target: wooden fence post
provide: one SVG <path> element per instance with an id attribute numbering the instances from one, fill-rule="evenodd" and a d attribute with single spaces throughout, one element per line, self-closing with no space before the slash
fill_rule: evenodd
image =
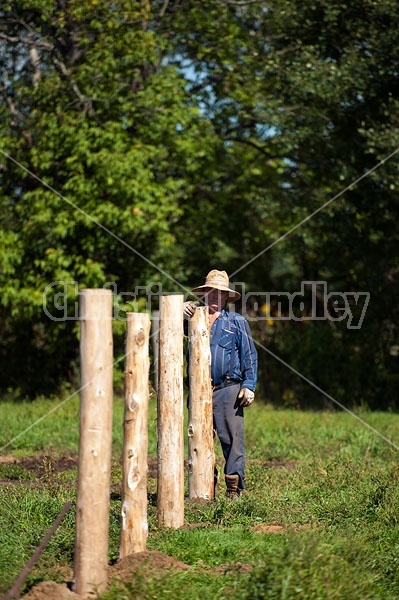
<path id="1" fill-rule="evenodd" d="M 158 393 L 159 381 L 159 317 L 159 310 L 152 311 L 151 328 L 152 345 L 153 355 L 153 363 L 154 379 L 153 377 L 155 391 Z"/>
<path id="2" fill-rule="evenodd" d="M 149 381 L 149 343 L 150 321 L 149 315 L 144 313 L 127 313 L 127 329 L 125 351 L 125 404 L 124 427 L 122 503 L 122 521 L 119 557 L 123 558 L 128 555 L 137 552 L 145 551 L 148 533 L 147 510 L 147 469 Z"/>
<path id="3" fill-rule="evenodd" d="M 80 410 L 80 429 L 76 529 L 76 537 L 74 563 L 75 590 L 77 594 L 85 596 L 103 591 L 107 583 L 109 503 L 112 438 L 113 380 L 112 294 L 110 289 L 85 289 L 80 292 L 80 316 L 81 320 L 80 339 L 81 379 Z"/>
<path id="4" fill-rule="evenodd" d="M 208 499 L 214 499 L 214 472 L 215 464 L 213 434 L 211 371 L 210 334 L 208 306 L 196 308 L 193 316 L 189 321 L 189 330 L 188 328 L 190 357 L 189 364 L 189 388 L 188 447 L 189 499 L 201 498 Z"/>
<path id="5" fill-rule="evenodd" d="M 159 366 L 158 421 L 158 480 L 157 503 L 157 518 L 159 526 L 178 528 L 184 524 L 184 451 L 183 396 L 183 295 L 170 295 L 160 297 L 160 333 Z"/>

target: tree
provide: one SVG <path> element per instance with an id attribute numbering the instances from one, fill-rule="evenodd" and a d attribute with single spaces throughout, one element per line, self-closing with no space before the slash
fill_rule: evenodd
<path id="1" fill-rule="evenodd" d="M 397 327 L 398 243 L 396 183 L 398 132 L 391 126 L 398 114 L 397 34 L 394 23 L 399 9 L 392 0 L 375 2 L 360 0 L 349 4 L 332 2 L 314 3 L 280 0 L 266 2 L 212 1 L 197 3 L 189 1 L 169 4 L 177 61 L 191 64 L 197 76 L 191 87 L 229 151 L 229 166 L 240 165 L 229 172 L 228 181 L 252 215 L 248 246 L 229 263 L 235 271 L 252 256 L 260 255 L 240 272 L 254 288 L 261 281 L 268 289 L 298 291 L 302 280 L 324 280 L 337 291 L 369 291 L 372 299 L 360 331 L 347 330 L 346 323 L 304 327 L 293 324 L 274 328 L 275 334 L 259 331 L 260 339 L 272 341 L 283 359 L 339 400 L 347 402 L 367 401 L 374 406 L 396 406 L 398 331 Z M 283 384 L 305 403 L 320 402 L 320 395 L 286 369 Z M 280 366 L 270 360 L 268 380 L 281 379 Z M 183 18 L 190 33 L 179 34 L 178 17 Z M 271 252 L 260 251 L 273 245 Z M 284 237 L 293 228 L 292 236 Z"/>
<path id="2" fill-rule="evenodd" d="M 3 153 L 1 168 L 1 237 L 3 248 L 0 278 L 1 300 L 1 317 L 4 327 L 0 343 L 2 355 L 9 367 L 0 375 L 0 385 L 25 392 L 54 390 L 54 384 L 71 374 L 77 351 L 77 325 L 75 321 L 53 322 L 43 313 L 43 292 L 47 289 L 46 302 L 53 315 L 60 316 L 53 306 L 55 294 L 61 290 L 53 282 L 77 282 L 78 287 L 101 287 L 108 281 L 116 282 L 119 294 L 156 281 L 176 290 L 165 271 L 182 281 L 181 250 L 176 246 L 174 229 L 195 180 L 208 170 L 209 157 L 216 143 L 211 126 L 189 102 L 183 77 L 166 60 L 166 45 L 149 26 L 149 8 L 146 3 L 132 5 L 128 2 L 51 2 L 44 0 L 5 2 L 1 8 L 2 80 L 1 137 Z M 69 288 L 68 314 L 75 314 L 76 290 L 72 284 Z"/>

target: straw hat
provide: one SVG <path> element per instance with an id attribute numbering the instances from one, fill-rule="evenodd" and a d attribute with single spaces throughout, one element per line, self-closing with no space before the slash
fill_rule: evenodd
<path id="1" fill-rule="evenodd" d="M 229 296 L 226 302 L 235 302 L 241 297 L 240 293 L 234 290 L 229 287 L 229 277 L 225 271 L 211 270 L 206 277 L 205 284 L 192 289 L 192 292 L 205 292 L 212 289 L 229 292 Z"/>

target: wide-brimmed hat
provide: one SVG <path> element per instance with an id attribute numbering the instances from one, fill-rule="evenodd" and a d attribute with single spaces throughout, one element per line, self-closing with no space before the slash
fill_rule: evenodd
<path id="1" fill-rule="evenodd" d="M 229 296 L 226 302 L 235 302 L 241 297 L 240 293 L 230 288 L 229 277 L 225 271 L 211 270 L 206 277 L 205 284 L 192 289 L 192 292 L 204 292 L 204 293 L 208 290 L 214 289 L 222 291 L 229 292 Z"/>

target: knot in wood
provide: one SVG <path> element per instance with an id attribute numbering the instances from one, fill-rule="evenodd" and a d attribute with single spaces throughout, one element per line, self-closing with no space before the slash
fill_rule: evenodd
<path id="1" fill-rule="evenodd" d="M 128 408 L 130 412 L 132 412 L 136 411 L 139 405 L 140 398 L 137 393 L 133 393 L 132 397 L 129 399 L 128 404 Z"/>
<path id="2" fill-rule="evenodd" d="M 145 336 L 144 331 L 142 328 L 136 333 L 135 338 L 135 340 L 138 345 L 142 345 L 144 342 L 145 340 Z"/>

